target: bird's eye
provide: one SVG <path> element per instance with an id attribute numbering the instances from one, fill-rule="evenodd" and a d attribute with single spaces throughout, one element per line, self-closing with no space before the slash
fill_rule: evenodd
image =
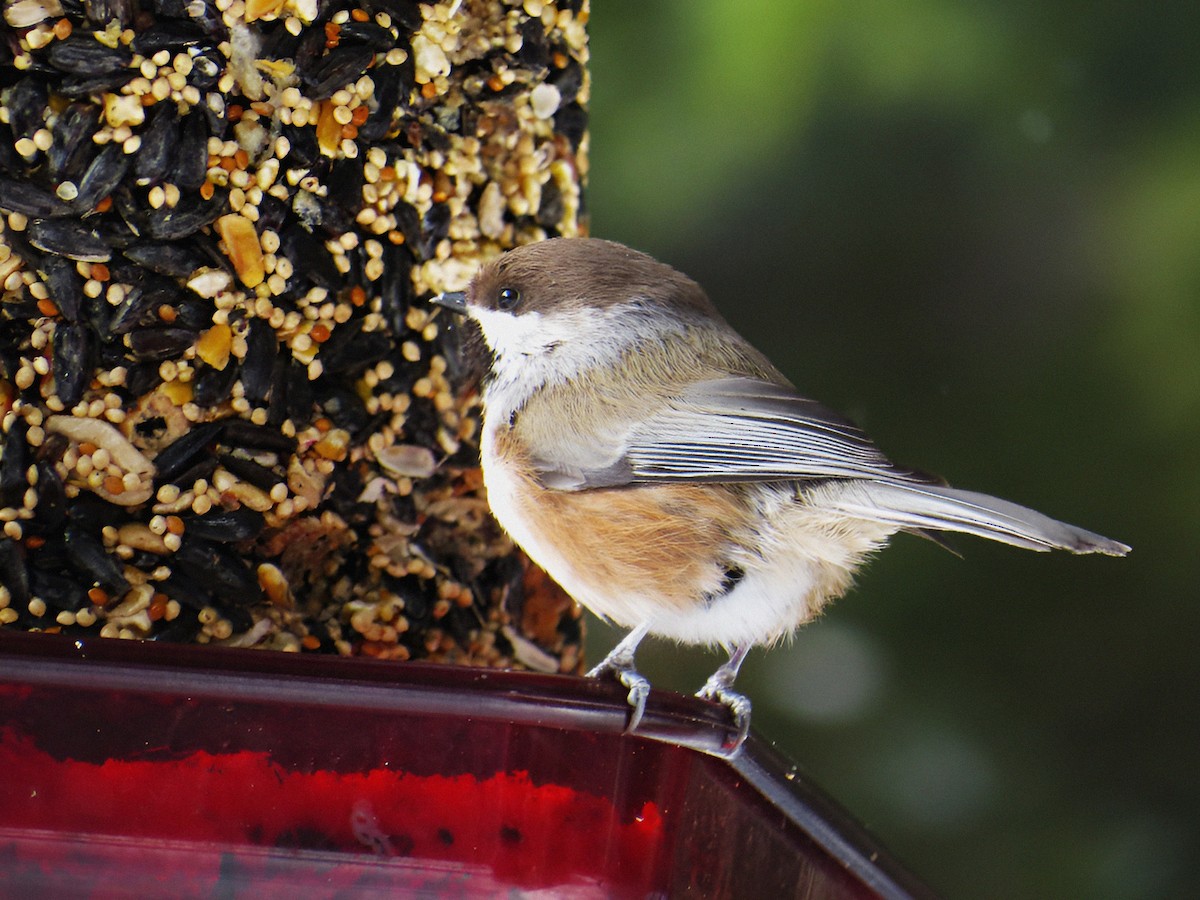
<path id="1" fill-rule="evenodd" d="M 520 292 L 514 288 L 501 288 L 498 294 L 498 306 L 501 310 L 510 311 L 516 307 L 520 299 Z"/>

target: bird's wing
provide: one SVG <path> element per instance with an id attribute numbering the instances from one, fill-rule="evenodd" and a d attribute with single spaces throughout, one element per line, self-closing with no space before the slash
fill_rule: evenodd
<path id="1" fill-rule="evenodd" d="M 751 377 L 731 376 L 697 383 L 630 429 L 616 455 L 599 452 L 596 467 L 574 465 L 566 468 L 536 460 L 545 485 L 566 491 L 638 483 L 687 482 L 735 482 L 848 478 L 926 480 L 894 465 L 851 422 L 813 401 L 797 395 L 791 388 Z"/>
<path id="2" fill-rule="evenodd" d="M 889 523 L 900 529 L 931 537 L 930 530 L 968 533 L 1034 550 L 1065 549 L 1073 552 L 1124 555 L 1130 547 L 1003 499 L 939 485 L 925 475 L 893 465 L 851 422 L 784 386 L 747 377 L 724 377 L 694 385 L 630 430 L 622 443 L 602 440 L 572 442 L 572 464 L 547 465 L 534 459 L 546 487 L 562 490 L 676 482 L 702 483 L 841 479 L 845 489 L 825 498 L 828 508 L 856 518 Z"/>

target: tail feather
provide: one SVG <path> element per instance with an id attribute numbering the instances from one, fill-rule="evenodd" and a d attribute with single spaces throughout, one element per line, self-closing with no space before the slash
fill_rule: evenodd
<path id="1" fill-rule="evenodd" d="M 1123 557 L 1131 547 L 1100 535 L 1054 519 L 1021 505 L 980 493 L 938 485 L 901 482 L 861 481 L 847 484 L 848 489 L 839 497 L 838 507 L 848 514 L 893 524 L 905 530 L 933 530 L 962 532 L 1032 550 L 1064 549 L 1078 554 L 1098 553 Z"/>

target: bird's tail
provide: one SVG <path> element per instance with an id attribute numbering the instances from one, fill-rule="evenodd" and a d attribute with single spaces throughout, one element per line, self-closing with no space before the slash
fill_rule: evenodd
<path id="1" fill-rule="evenodd" d="M 1049 517 L 1029 508 L 985 494 L 932 484 L 865 481 L 844 482 L 847 488 L 838 498 L 835 505 L 847 514 L 895 525 L 904 530 L 920 531 L 929 530 L 962 532 L 1038 551 L 1064 549 L 1079 554 L 1097 553 L 1122 557 L 1131 549 L 1127 545 Z"/>

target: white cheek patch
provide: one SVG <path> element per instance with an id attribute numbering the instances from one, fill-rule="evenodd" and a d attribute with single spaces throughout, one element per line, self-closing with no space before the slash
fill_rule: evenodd
<path id="1" fill-rule="evenodd" d="M 494 355 L 493 380 L 484 397 L 493 411 L 507 413 L 519 407 L 536 391 L 549 385 L 563 383 L 594 367 L 614 364 L 630 346 L 662 323 L 639 324 L 626 307 L 559 309 L 549 316 L 533 311 L 517 315 L 497 310 L 471 307 L 468 312 L 479 324 Z"/>
<path id="2" fill-rule="evenodd" d="M 472 307 L 468 312 L 477 321 L 489 346 L 497 356 L 504 356 L 538 352 L 539 333 L 543 331 L 542 317 L 539 313 L 533 312 L 518 316 L 508 312 Z"/>

